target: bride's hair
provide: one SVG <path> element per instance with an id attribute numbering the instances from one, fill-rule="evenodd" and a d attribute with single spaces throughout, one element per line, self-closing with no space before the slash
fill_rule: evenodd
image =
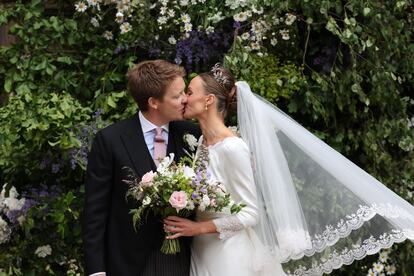
<path id="1" fill-rule="evenodd" d="M 204 88 L 207 94 L 215 94 L 217 101 L 217 107 L 218 111 L 222 113 L 224 117 L 227 115 L 228 111 L 233 109 L 235 103 L 236 93 L 235 79 L 230 71 L 219 64 L 217 64 L 210 70 L 212 71 L 202 73 L 199 75 L 204 83 Z"/>

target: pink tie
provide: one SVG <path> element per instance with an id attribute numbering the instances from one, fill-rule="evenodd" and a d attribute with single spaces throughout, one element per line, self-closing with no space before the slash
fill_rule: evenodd
<path id="1" fill-rule="evenodd" d="M 155 128 L 156 134 L 154 138 L 154 153 L 153 158 L 156 165 L 158 166 L 159 162 L 166 156 L 166 146 L 165 141 L 162 135 L 162 133 L 163 129 L 159 127 Z"/>

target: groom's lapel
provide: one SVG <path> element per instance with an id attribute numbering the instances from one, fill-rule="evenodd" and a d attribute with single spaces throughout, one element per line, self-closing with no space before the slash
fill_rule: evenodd
<path id="1" fill-rule="evenodd" d="M 174 159 L 177 163 L 183 154 L 183 137 L 180 137 L 180 133 L 177 128 L 177 124 L 173 122 L 170 122 L 169 127 L 169 135 L 167 149 L 167 155 L 171 153 L 174 153 Z"/>
<path id="2" fill-rule="evenodd" d="M 121 134 L 121 138 L 124 146 L 129 157 L 134 167 L 136 173 L 140 176 L 151 170 L 155 171 L 156 167 L 154 162 L 148 150 L 144 137 L 138 114 L 135 114 L 127 123 L 125 131 Z"/>

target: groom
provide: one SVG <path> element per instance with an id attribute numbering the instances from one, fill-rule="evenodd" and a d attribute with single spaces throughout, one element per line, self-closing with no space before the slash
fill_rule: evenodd
<path id="1" fill-rule="evenodd" d="M 183 140 L 184 134 L 189 133 L 199 137 L 200 131 L 196 126 L 188 122 L 182 121 L 186 101 L 184 76 L 186 72 L 183 68 L 163 60 L 142 61 L 128 72 L 128 84 L 130 93 L 138 105 L 140 111 L 131 118 L 114 124 L 100 131 L 96 135 L 89 157 L 85 188 L 86 194 L 84 213 L 83 237 L 86 267 L 86 275 L 129 276 L 178 276 L 189 275 L 190 261 L 189 240 L 181 240 L 181 253 L 174 255 L 163 255 L 160 250 L 164 237 L 163 226 L 160 219 L 150 215 L 135 232 L 129 210 L 137 206 L 125 198 L 128 186 L 123 180 L 127 179 L 128 171 L 125 167 L 132 168 L 138 178 L 150 170 L 155 171 L 158 159 L 174 152 L 176 161 L 184 154 L 183 149 L 187 147 Z"/>

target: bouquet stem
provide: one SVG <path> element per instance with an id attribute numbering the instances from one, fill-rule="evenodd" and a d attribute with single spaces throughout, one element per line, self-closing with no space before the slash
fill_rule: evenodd
<path id="1" fill-rule="evenodd" d="M 180 252 L 180 246 L 178 238 L 176 239 L 169 239 L 165 238 L 162 245 L 161 250 L 162 253 L 167 254 L 175 254 Z M 166 235 L 167 236 L 175 234 L 167 232 Z"/>

